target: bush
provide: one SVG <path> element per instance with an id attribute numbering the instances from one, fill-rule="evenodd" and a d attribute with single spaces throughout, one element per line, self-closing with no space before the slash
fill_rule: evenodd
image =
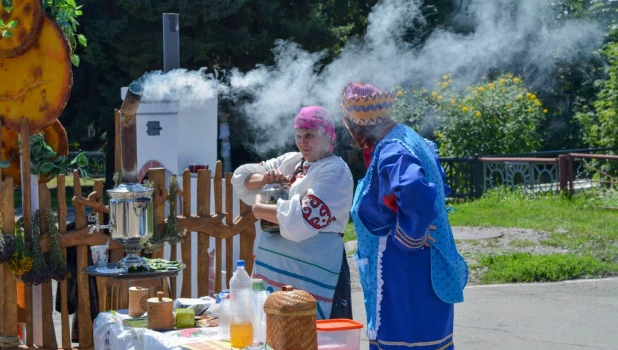
<path id="1" fill-rule="evenodd" d="M 541 143 L 538 127 L 547 112 L 536 95 L 527 90 L 522 80 L 510 74 L 504 74 L 491 81 L 484 80 L 482 84 L 468 87 L 462 92 L 454 87 L 452 78 L 450 73 L 437 82 L 437 89 L 431 92 L 426 89 L 407 91 L 398 87 L 397 94 L 399 98 L 394 112 L 395 118 L 419 130 L 422 135 L 432 128 L 441 150 L 441 156 L 450 156 L 459 157 L 479 155 L 524 153 L 535 151 Z M 432 122 L 431 116 L 435 116 L 436 122 Z"/>

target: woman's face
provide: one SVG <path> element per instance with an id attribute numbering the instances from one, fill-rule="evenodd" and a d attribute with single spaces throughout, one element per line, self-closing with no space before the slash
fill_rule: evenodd
<path id="1" fill-rule="evenodd" d="M 330 139 L 323 133 L 316 130 L 298 128 L 300 129 L 295 129 L 295 141 L 298 148 L 306 161 L 313 162 L 323 158 L 330 153 Z"/>

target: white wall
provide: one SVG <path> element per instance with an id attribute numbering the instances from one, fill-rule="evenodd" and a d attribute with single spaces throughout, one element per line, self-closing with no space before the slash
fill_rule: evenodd
<path id="1" fill-rule="evenodd" d="M 181 105 L 179 110 L 177 135 L 178 145 L 178 168 L 181 172 L 193 163 L 209 165 L 210 169 L 214 170 L 217 160 L 218 117 L 217 112 L 217 97 L 213 99 L 202 101 L 199 106 L 194 105 L 188 106 Z"/>

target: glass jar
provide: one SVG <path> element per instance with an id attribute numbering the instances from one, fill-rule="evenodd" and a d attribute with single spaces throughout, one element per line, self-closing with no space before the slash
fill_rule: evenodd
<path id="1" fill-rule="evenodd" d="M 261 191 L 261 199 L 262 203 L 267 204 L 276 204 L 279 199 L 287 200 L 289 193 L 289 187 L 287 184 L 279 183 L 271 183 L 264 186 Z M 279 225 L 262 219 L 261 218 L 260 223 L 261 229 L 266 232 L 279 233 Z"/>

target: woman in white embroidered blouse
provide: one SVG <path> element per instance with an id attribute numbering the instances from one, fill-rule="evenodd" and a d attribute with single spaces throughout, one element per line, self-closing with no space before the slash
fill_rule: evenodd
<path id="1" fill-rule="evenodd" d="M 253 273 L 253 277 L 263 279 L 268 290 L 275 291 L 288 284 L 312 294 L 317 302 L 317 319 L 338 318 L 352 318 L 350 276 L 342 239 L 342 234 L 348 221 L 353 194 L 352 176 L 346 163 L 332 153 L 335 137 L 335 127 L 324 108 L 316 106 L 302 108 L 294 121 L 296 144 L 300 152 L 291 152 L 258 164 L 245 164 L 235 171 L 232 180 L 235 194 L 252 207 L 256 218 L 279 224 L 281 234 L 264 232 L 259 240 Z M 277 204 L 262 204 L 259 193 L 265 184 L 290 180 L 289 200 L 278 199 Z"/>

